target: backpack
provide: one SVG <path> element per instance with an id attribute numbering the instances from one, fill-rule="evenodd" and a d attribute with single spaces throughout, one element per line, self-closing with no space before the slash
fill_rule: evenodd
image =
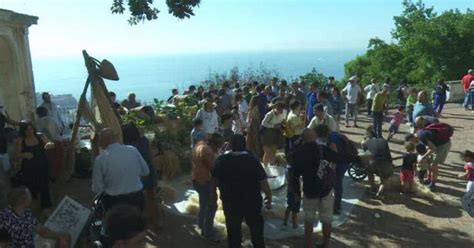
<path id="1" fill-rule="evenodd" d="M 339 152 L 345 154 L 346 154 L 352 157 L 354 157 L 358 156 L 358 150 L 354 142 L 350 140 L 347 136 L 343 134 L 339 134 L 341 137 L 343 141 L 343 150 Z"/>
<path id="2" fill-rule="evenodd" d="M 326 160 L 323 159 L 323 147 L 318 145 L 320 157 L 319 164 L 319 165 L 317 173 L 317 176 L 320 181 L 321 189 L 320 194 L 321 198 L 326 196 L 333 188 L 335 184 L 336 180 L 336 174 L 334 168 L 332 168 L 330 163 Z"/>
<path id="3" fill-rule="evenodd" d="M 435 86 L 435 93 L 438 94 L 444 94 L 445 92 L 443 85 L 439 84 Z"/>
<path id="4" fill-rule="evenodd" d="M 423 130 L 427 130 L 433 132 L 436 139 L 441 142 L 445 142 L 449 141 L 452 136 L 453 136 L 454 128 L 451 126 L 445 123 L 433 123 L 435 124 L 431 124 L 424 128 Z"/>

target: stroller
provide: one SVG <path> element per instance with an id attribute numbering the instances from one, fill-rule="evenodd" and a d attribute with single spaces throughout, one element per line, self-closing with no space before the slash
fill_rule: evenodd
<path id="1" fill-rule="evenodd" d="M 105 216 L 105 210 L 103 200 L 105 194 L 99 194 L 94 197 L 93 203 L 89 225 L 89 230 L 92 243 L 94 248 L 106 248 L 110 247 L 108 243 L 108 240 L 105 234 L 104 230 L 104 225 L 103 220 Z"/>

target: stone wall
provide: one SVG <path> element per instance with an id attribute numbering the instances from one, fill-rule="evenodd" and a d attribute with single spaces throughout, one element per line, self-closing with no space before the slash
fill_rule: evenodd
<path id="1" fill-rule="evenodd" d="M 30 25 L 37 23 L 37 17 L 20 14 L 11 11 L 0 9 L 0 104 L 4 106 L 10 117 L 16 120 L 25 119 L 34 119 L 35 100 L 33 75 L 31 59 L 28 36 L 28 29 Z"/>

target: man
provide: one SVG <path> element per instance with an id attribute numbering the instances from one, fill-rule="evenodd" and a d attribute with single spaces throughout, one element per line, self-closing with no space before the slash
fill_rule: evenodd
<path id="1" fill-rule="evenodd" d="M 52 117 L 53 119 L 57 124 L 60 129 L 60 133 L 62 133 L 64 131 L 65 127 L 65 125 L 62 119 L 59 111 L 57 105 L 53 102 L 51 101 L 51 97 L 49 93 L 45 92 L 42 94 L 43 103 L 39 106 L 46 108 L 48 112 L 48 116 Z"/>
<path id="2" fill-rule="evenodd" d="M 37 118 L 36 125 L 37 131 L 42 133 L 51 141 L 55 144 L 54 148 L 46 150 L 46 154 L 50 165 L 50 175 L 53 180 L 56 180 L 61 174 L 64 167 L 64 142 L 65 138 L 61 136 L 59 127 L 52 117 L 50 117 L 46 108 L 42 107 L 38 107 L 36 110 Z"/>
<path id="3" fill-rule="evenodd" d="M 463 77 L 461 82 L 462 84 L 463 89 L 465 93 L 464 101 L 463 103 L 463 107 L 466 109 L 464 110 L 469 110 L 468 107 L 469 104 L 474 101 L 472 98 L 471 100 L 470 87 L 472 81 L 473 83 L 474 79 L 474 69 L 469 69 L 467 74 L 464 76 Z M 471 106 L 471 107 L 474 112 L 474 109 L 472 105 Z"/>
<path id="4" fill-rule="evenodd" d="M 307 127 L 312 129 L 316 127 L 316 125 L 320 124 L 324 124 L 328 126 L 330 130 L 331 131 L 335 132 L 339 132 L 339 126 L 332 116 L 328 115 L 324 110 L 324 105 L 322 104 L 316 104 L 314 108 L 314 111 L 315 115 L 311 120 Z"/>
<path id="5" fill-rule="evenodd" d="M 377 92 L 378 92 L 378 88 L 376 84 L 376 79 L 372 78 L 370 84 L 365 87 L 364 90 L 365 91 L 367 95 L 366 99 L 367 103 L 367 113 L 369 117 L 372 116 L 372 106 L 373 100 Z"/>
<path id="6" fill-rule="evenodd" d="M 362 90 L 358 83 L 358 79 L 357 76 L 353 76 L 349 78 L 349 82 L 343 90 L 341 91 L 346 99 L 346 108 L 345 115 L 346 123 L 346 127 L 350 127 L 349 124 L 349 115 L 352 114 L 353 116 L 354 127 L 358 127 L 357 125 L 358 103 L 360 95 Z"/>
<path id="7" fill-rule="evenodd" d="M 433 116 L 420 116 L 415 119 L 415 127 L 416 129 L 420 129 L 424 128 L 429 125 L 437 123 L 439 123 L 439 119 Z"/>
<path id="8" fill-rule="evenodd" d="M 130 93 L 128 96 L 128 98 L 122 102 L 122 106 L 128 109 L 129 110 L 136 108 L 142 105 L 140 103 L 136 101 L 136 97 L 135 93 Z"/>
<path id="9" fill-rule="evenodd" d="M 272 93 L 273 96 L 277 96 L 279 95 L 280 87 L 278 85 L 278 78 L 275 77 L 271 79 L 270 85 Z"/>
<path id="10" fill-rule="evenodd" d="M 328 82 L 324 85 L 323 90 L 324 91 L 330 94 L 335 86 L 335 78 L 333 76 L 329 76 L 331 77 L 328 77 Z"/>
<path id="11" fill-rule="evenodd" d="M 388 109 L 388 102 L 389 88 L 386 86 L 384 86 L 383 91 L 376 94 L 375 95 L 372 106 L 373 128 L 377 138 L 381 138 L 382 136 L 382 127 L 384 119 L 385 114 Z"/>
<path id="12" fill-rule="evenodd" d="M 372 187 L 372 191 L 375 192 L 377 197 L 384 198 L 383 193 L 387 183 L 387 181 L 393 173 L 393 168 L 392 159 L 388 143 L 384 138 L 372 137 L 362 142 L 362 148 L 367 151 L 371 154 L 371 158 L 367 169 L 368 173 L 368 178 L 370 183 Z M 374 179 L 374 174 L 380 177 L 381 184 L 377 190 Z"/>
<path id="13" fill-rule="evenodd" d="M 304 92 L 299 88 L 299 84 L 296 82 L 295 82 L 291 84 L 291 94 L 295 100 L 299 102 L 303 108 L 306 106 L 306 98 Z"/>
<path id="14" fill-rule="evenodd" d="M 170 104 L 174 104 L 174 100 L 177 95 L 179 94 L 178 89 L 172 89 L 172 96 L 171 96 L 167 99 L 167 103 Z"/>
<path id="15" fill-rule="evenodd" d="M 322 247 L 328 247 L 331 234 L 331 225 L 333 213 L 334 196 L 332 186 L 326 187 L 323 184 L 323 178 L 324 170 L 329 168 L 326 166 L 321 166 L 321 159 L 331 162 L 338 163 L 351 163 L 353 159 L 333 151 L 327 147 L 316 144 L 316 135 L 314 129 L 304 129 L 302 136 L 303 144 L 295 148 L 295 150 L 290 156 L 290 163 L 294 171 L 293 177 L 289 178 L 289 183 L 293 184 L 296 192 L 296 196 L 301 195 L 300 185 L 300 176 L 303 180 L 303 201 L 305 238 L 306 242 L 306 248 L 313 248 L 313 227 L 320 220 L 323 225 L 322 229 L 323 235 Z M 319 220 L 315 219 L 315 212 L 318 212 Z"/>
<path id="16" fill-rule="evenodd" d="M 451 145 L 451 141 L 450 136 L 444 135 L 442 134 L 448 132 L 448 131 L 444 129 L 450 129 L 451 135 L 453 130 L 451 126 L 442 123 L 438 123 L 436 128 L 426 127 L 418 131 L 416 135 L 421 143 L 425 144 L 428 148 L 426 153 L 421 157 L 425 158 L 430 156 L 434 154 L 433 162 L 429 169 L 432 174 L 432 178 L 427 181 L 428 186 L 432 192 L 435 188 L 438 175 L 438 169 L 439 165 L 445 162 L 450 151 Z"/>
<path id="17" fill-rule="evenodd" d="M 265 203 L 268 208 L 271 206 L 272 194 L 268 184 L 266 174 L 259 161 L 256 157 L 245 150 L 245 146 L 246 142 L 244 136 L 237 134 L 232 137 L 230 144 L 231 151 L 224 154 L 217 158 L 215 165 L 211 173 L 213 177 L 212 188 L 211 192 L 214 202 L 217 198 L 216 191 L 217 186 L 220 191 L 220 195 L 223 205 L 224 214 L 226 218 L 227 238 L 229 248 L 240 248 L 242 239 L 241 225 L 244 218 L 250 230 L 253 247 L 258 248 L 264 248 L 265 244 L 263 236 L 264 220 L 261 212 L 262 206 L 262 199 L 261 192 L 263 191 L 265 195 Z"/>
<path id="18" fill-rule="evenodd" d="M 334 131 L 330 131 L 327 125 L 323 124 L 319 124 L 314 128 L 316 135 L 317 139 L 317 143 L 325 145 L 335 152 L 344 154 L 346 152 L 345 143 L 346 141 L 342 135 Z M 334 214 L 339 215 L 342 208 L 343 182 L 344 176 L 349 166 L 349 163 L 337 163 L 335 171 L 336 173 L 336 178 L 334 188 Z"/>
<path id="19" fill-rule="evenodd" d="M 264 91 L 265 85 L 261 84 L 257 86 L 256 87 L 257 99 L 257 104 L 260 116 L 260 121 L 262 121 L 268 110 L 268 105 L 266 94 L 265 96 Z"/>
<path id="20" fill-rule="evenodd" d="M 124 115 L 126 114 L 126 110 L 116 101 L 116 93 L 115 93 L 111 91 L 109 93 L 110 100 L 112 104 L 112 107 L 117 111 L 119 115 Z"/>
<path id="21" fill-rule="evenodd" d="M 314 115 L 314 106 L 318 103 L 317 94 L 317 82 L 313 82 L 310 87 L 310 92 L 308 92 L 306 97 L 307 99 L 307 105 L 306 109 L 307 113 L 307 121 L 309 121 L 313 119 Z"/>
<path id="22" fill-rule="evenodd" d="M 131 146 L 122 145 L 117 142 L 117 138 L 115 132 L 111 129 L 105 128 L 100 131 L 99 136 L 99 144 L 103 151 L 96 159 L 93 167 L 92 184 L 92 190 L 96 193 L 105 193 L 104 200 L 105 209 L 108 210 L 114 206 L 122 203 L 129 204 L 143 210 L 144 202 L 143 186 L 141 178 L 147 176 L 150 172 L 147 164 L 137 149 Z"/>
<path id="23" fill-rule="evenodd" d="M 145 248 L 147 239 L 146 232 L 146 221 L 143 215 L 133 207 L 126 205 L 118 205 L 109 211 L 106 216 L 105 222 L 108 239 L 112 248 Z"/>

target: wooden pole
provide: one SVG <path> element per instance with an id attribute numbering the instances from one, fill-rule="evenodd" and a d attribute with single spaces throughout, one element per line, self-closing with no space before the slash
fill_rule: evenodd
<path id="1" fill-rule="evenodd" d="M 65 162 L 66 167 L 61 179 L 63 182 L 67 182 L 70 178 L 73 173 L 74 168 L 75 164 L 75 157 L 74 155 L 76 138 L 80 124 L 80 122 L 82 115 L 82 111 L 86 102 L 86 95 L 90 84 L 94 75 L 96 68 L 96 66 L 85 50 L 83 50 L 83 55 L 85 60 L 85 64 L 88 71 L 88 76 L 81 95 L 80 98 L 76 114 L 75 121 L 72 132 L 72 135 L 69 144 L 67 148 L 66 159 L 66 164 Z"/>

